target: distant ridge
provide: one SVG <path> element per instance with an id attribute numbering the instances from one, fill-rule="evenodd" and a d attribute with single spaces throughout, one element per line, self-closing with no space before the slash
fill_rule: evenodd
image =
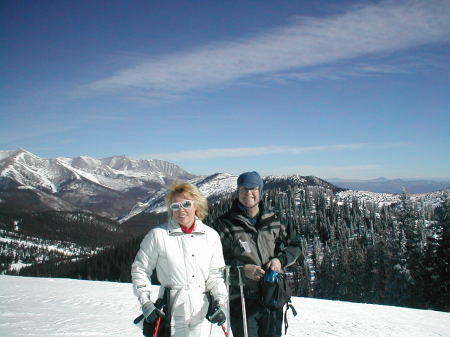
<path id="1" fill-rule="evenodd" d="M 379 177 L 379 178 L 367 180 L 333 178 L 327 179 L 327 181 L 339 187 L 347 189 L 356 190 L 367 191 L 381 193 L 402 193 L 404 190 L 408 193 L 413 194 L 434 192 L 445 189 L 450 187 L 450 179 L 387 179 L 383 177 Z"/>

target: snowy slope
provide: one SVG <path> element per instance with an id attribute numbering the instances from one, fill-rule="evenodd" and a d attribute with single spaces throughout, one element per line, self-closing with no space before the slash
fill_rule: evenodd
<path id="1" fill-rule="evenodd" d="M 348 190 L 340 192 L 336 194 L 337 201 L 343 201 L 345 200 L 350 201 L 354 198 L 356 198 L 360 201 L 368 202 L 372 202 L 378 204 L 379 206 L 395 204 L 400 202 L 401 194 L 381 193 L 366 191 L 361 191 Z M 441 205 L 444 200 L 446 194 L 450 196 L 450 187 L 449 189 L 429 193 L 413 194 L 408 195 L 413 203 L 428 205 L 434 207 Z"/>
<path id="2" fill-rule="evenodd" d="M 62 279 L 34 278 L 0 276 L 0 337 L 33 336 L 38 337 L 61 336 L 98 336 L 135 337 L 142 336 L 140 331 L 131 322 L 140 312 L 130 284 Z M 450 336 L 450 313 L 394 307 L 304 298 L 293 298 L 293 303 L 299 314 L 296 318 L 289 314 L 289 328 L 287 336 L 294 337 L 313 336 L 317 337 L 328 336 L 356 337 L 360 336 L 383 337 L 399 337 Z M 215 325 L 212 329 L 211 337 L 222 337 L 224 333 Z"/>
<path id="3" fill-rule="evenodd" d="M 236 186 L 237 176 L 225 173 L 220 173 L 207 176 L 199 176 L 188 181 L 198 187 L 205 197 L 211 202 L 219 199 L 223 196 L 233 192 L 236 190 Z M 166 211 L 165 200 L 166 190 L 164 189 L 153 195 L 144 201 L 138 201 L 129 214 L 128 214 L 119 220 L 121 223 L 143 212 L 148 213 L 160 213 Z"/>

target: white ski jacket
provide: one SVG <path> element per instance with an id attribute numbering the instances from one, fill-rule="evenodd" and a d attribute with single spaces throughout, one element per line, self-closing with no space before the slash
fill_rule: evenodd
<path id="1" fill-rule="evenodd" d="M 172 318 L 183 316 L 187 322 L 192 318 L 204 318 L 208 308 L 208 302 L 205 292 L 210 291 L 216 301 L 225 306 L 228 294 L 223 278 L 224 261 L 221 242 L 218 233 L 213 229 L 203 224 L 201 220 L 196 219 L 194 231 L 190 234 L 185 234 L 179 225 L 172 220 L 149 231 L 142 242 L 131 269 L 131 273 L 134 292 L 142 305 L 150 299 L 151 287 L 150 278 L 155 267 L 161 287 L 158 298 L 163 296 L 163 287 L 171 288 L 171 298 Z"/>

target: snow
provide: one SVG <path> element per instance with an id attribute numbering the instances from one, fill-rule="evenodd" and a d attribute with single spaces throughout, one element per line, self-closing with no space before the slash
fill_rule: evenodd
<path id="1" fill-rule="evenodd" d="M 13 150 L 0 150 L 0 160 L 2 160 L 10 157 L 14 152 Z"/>
<path id="2" fill-rule="evenodd" d="M 21 262 L 17 262 L 19 263 L 12 263 L 9 268 L 10 271 L 20 271 L 20 269 L 27 267 L 32 265 L 33 264 L 28 264 Z"/>
<path id="3" fill-rule="evenodd" d="M 385 206 L 397 203 L 399 203 L 401 199 L 401 194 L 381 193 L 367 191 L 345 190 L 347 191 L 337 192 L 336 197 L 341 203 L 344 200 L 350 201 L 354 198 L 356 198 L 360 201 L 369 202 L 373 202 L 380 206 Z M 412 202 L 419 204 L 422 203 L 429 206 L 436 207 L 442 203 L 445 197 L 445 194 L 450 194 L 450 189 L 446 189 L 440 191 L 427 193 L 415 194 L 408 194 Z"/>
<path id="4" fill-rule="evenodd" d="M 83 178 L 89 182 L 103 186 L 109 189 L 120 191 L 126 191 L 131 188 L 139 187 L 147 183 L 165 184 L 165 178 L 177 177 L 181 175 L 192 176 L 174 164 L 156 160 L 131 160 L 125 157 L 113 157 L 101 159 L 96 159 L 86 156 L 81 156 L 74 158 L 59 157 L 55 159 L 44 159 L 24 150 L 15 151 L 0 151 L 0 161 L 5 161 L 5 165 L 0 171 L 0 175 L 17 181 L 22 185 L 39 188 L 43 187 L 53 192 L 58 192 L 58 186 L 65 182 Z"/>
<path id="5" fill-rule="evenodd" d="M 54 259 L 55 254 L 66 259 L 75 259 L 87 256 L 91 256 L 101 251 L 103 248 L 100 247 L 94 248 L 85 247 L 71 242 L 56 240 L 44 239 L 21 234 L 14 231 L 0 230 L 0 253 L 6 255 L 10 255 L 10 249 L 14 249 L 14 257 L 19 261 L 16 263 L 12 263 L 8 269 L 18 271 L 22 268 L 33 265 L 29 263 L 24 263 L 23 259 L 30 260 L 29 251 L 30 249 L 34 251 L 32 254 L 34 262 L 45 262 Z M 19 221 L 15 221 L 14 223 L 17 227 L 21 225 Z M 8 266 L 5 263 L 3 267 Z"/>
<path id="6" fill-rule="evenodd" d="M 203 176 L 192 179 L 190 182 L 195 185 L 199 187 L 200 191 L 208 198 L 219 197 L 223 195 L 235 192 L 237 188 L 237 176 L 232 174 L 224 173 L 220 173 L 210 176 Z"/>
<path id="7" fill-rule="evenodd" d="M 236 184 L 237 176 L 226 173 L 219 173 L 208 176 L 199 176 L 189 180 L 190 183 L 197 186 L 205 197 L 211 200 L 219 199 L 222 196 L 236 191 Z M 122 223 L 135 216 L 143 212 L 148 213 L 160 213 L 168 211 L 164 200 L 167 190 L 163 189 L 161 190 L 144 201 L 138 201 L 128 214 L 119 219 L 119 222 Z"/>
<path id="8" fill-rule="evenodd" d="M 374 202 L 380 206 L 385 206 L 400 202 L 400 194 L 381 193 L 366 191 L 347 190 L 336 193 L 336 197 L 341 201 L 346 200 L 350 201 L 354 198 L 356 198 L 360 201 L 369 202 Z"/>
<path id="9" fill-rule="evenodd" d="M 189 180 L 190 183 L 198 187 L 204 196 L 209 199 L 217 199 L 222 196 L 236 191 L 236 182 L 237 176 L 226 173 L 218 173 L 210 176 L 199 176 Z M 122 223 L 136 215 L 143 212 L 148 213 L 161 213 L 167 211 L 166 203 L 164 198 L 167 192 L 164 188 L 143 202 L 139 201 L 128 214 L 121 218 L 118 222 Z"/>
<path id="10" fill-rule="evenodd" d="M 80 280 L 0 276 L 0 337 L 25 336 L 106 336 L 125 337 L 142 336 L 140 331 L 132 323 L 133 319 L 140 314 L 138 303 L 132 292 L 131 284 Z M 299 314 L 295 318 L 289 313 L 289 328 L 286 336 L 294 337 L 311 336 L 317 337 L 326 336 L 346 336 L 397 337 L 450 336 L 450 313 L 395 307 L 294 297 L 293 303 Z M 212 329 L 211 337 L 224 336 L 223 332 L 215 325 Z"/>
<path id="11" fill-rule="evenodd" d="M 14 243 L 14 245 L 32 248 L 39 248 L 47 253 L 55 252 L 69 256 L 77 256 L 83 253 L 93 254 L 101 250 L 101 248 L 92 249 L 73 243 L 65 241 L 44 239 L 36 237 L 26 236 L 22 236 L 24 239 L 19 238 L 15 233 L 4 231 L 6 230 L 0 230 L 0 242 L 9 243 L 9 244 Z"/>

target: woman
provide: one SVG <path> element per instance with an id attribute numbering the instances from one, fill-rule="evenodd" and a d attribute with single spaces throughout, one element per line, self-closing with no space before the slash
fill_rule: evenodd
<path id="1" fill-rule="evenodd" d="M 200 337 L 209 336 L 210 326 L 205 317 L 207 313 L 209 302 L 206 293 L 210 292 L 217 304 L 213 308 L 213 313 L 209 319 L 212 323 L 223 324 L 225 320 L 225 311 L 224 307 L 228 296 L 222 274 L 224 262 L 220 238 L 217 232 L 202 222 L 207 213 L 207 200 L 194 185 L 184 182 L 175 182 L 169 189 L 166 199 L 169 217 L 169 222 L 151 229 L 142 242 L 131 269 L 134 292 L 138 298 L 144 315 L 147 322 L 154 323 L 158 317 L 164 315 L 154 304 L 150 299 L 151 287 L 150 277 L 155 268 L 161 286 L 159 298 L 161 298 L 165 288 L 170 288 L 171 326 L 171 335 L 178 337 Z"/>

